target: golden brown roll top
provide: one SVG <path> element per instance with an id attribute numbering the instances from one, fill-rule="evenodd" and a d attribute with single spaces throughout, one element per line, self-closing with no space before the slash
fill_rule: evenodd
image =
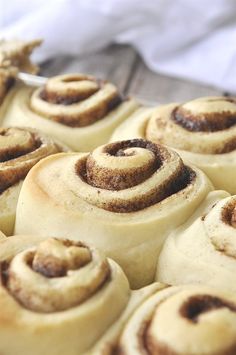
<path id="1" fill-rule="evenodd" d="M 0 229 L 8 235 L 13 232 L 15 216 L 15 211 L 18 197 L 23 180 L 31 168 L 41 159 L 49 155 L 68 150 L 65 146 L 54 142 L 52 139 L 34 130 L 26 128 L 0 128 L 0 212 Z"/>
<path id="2" fill-rule="evenodd" d="M 183 287 L 171 287 L 161 291 L 152 296 L 138 308 L 124 328 L 118 347 L 112 354 L 133 355 L 149 354 L 152 355 L 215 355 L 234 355 L 236 351 L 236 300 L 235 296 L 216 290 L 201 286 L 187 286 Z"/>
<path id="3" fill-rule="evenodd" d="M 135 100 L 128 98 L 126 99 L 121 95 L 116 86 L 111 83 L 97 79 L 89 75 L 75 73 L 56 76 L 47 80 L 46 84 L 42 87 L 35 90 L 31 88 L 24 87 L 16 89 L 12 106 L 8 110 L 3 121 L 3 126 L 15 125 L 20 126 L 27 126 L 37 128 L 65 143 L 74 150 L 88 151 L 103 143 L 107 142 L 114 128 L 118 125 L 134 111 L 139 106 Z"/>
<path id="4" fill-rule="evenodd" d="M 189 151 L 194 153 L 209 154 L 222 154 L 232 152 L 236 147 L 236 101 L 234 98 L 222 97 L 207 97 L 194 100 L 181 105 L 175 104 L 167 105 L 156 109 L 148 123 L 146 133 L 147 138 L 167 145 L 177 149 Z"/>
<path id="5" fill-rule="evenodd" d="M 91 154 L 61 154 L 45 160 L 34 169 L 27 177 L 19 200 L 15 230 L 17 234 L 35 233 L 42 235 L 46 232 L 50 235 L 64 235 L 75 240 L 81 240 L 93 244 L 115 260 L 123 267 L 133 287 L 137 288 L 145 285 L 153 281 L 158 255 L 163 242 L 168 232 L 185 221 L 202 201 L 211 189 L 211 185 L 203 173 L 184 165 L 183 161 L 176 153 L 162 146 L 143 140 L 136 139 L 112 143 L 96 148 Z M 30 213 L 33 217 L 33 221 L 26 216 Z"/>
<path id="6" fill-rule="evenodd" d="M 96 250 L 82 243 L 64 239 L 20 236 L 1 241 L 0 258 L 1 274 L 0 297 L 1 310 L 0 323 L 0 352 L 6 354 L 31 354 L 34 348 L 34 354 L 80 354 L 89 349 L 94 343 L 120 314 L 126 306 L 130 293 L 127 280 L 122 271 L 114 262 L 108 260 Z M 10 341 L 14 337 L 14 342 Z"/>

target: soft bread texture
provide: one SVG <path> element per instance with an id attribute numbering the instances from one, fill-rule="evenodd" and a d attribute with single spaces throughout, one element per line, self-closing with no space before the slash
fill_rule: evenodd
<path id="1" fill-rule="evenodd" d="M 137 288 L 148 284 L 154 280 L 156 264 L 161 247 L 167 235 L 174 229 L 188 219 L 204 199 L 213 186 L 201 171 L 185 166 L 177 154 L 163 147 L 144 140 L 133 140 L 114 143 L 99 147 L 90 154 L 59 154 L 46 159 L 38 164 L 28 175 L 22 188 L 17 208 L 16 225 L 15 230 L 16 234 L 34 233 L 40 235 L 63 235 L 74 240 L 83 240 L 97 247 L 120 264 L 126 273 L 133 288 Z"/>
<path id="2" fill-rule="evenodd" d="M 69 146 L 72 150 L 85 152 L 93 149 L 98 146 L 107 142 L 115 128 L 131 114 L 137 109 L 139 105 L 135 99 L 124 99 L 113 84 L 97 80 L 93 77 L 80 74 L 66 74 L 49 79 L 45 87 L 34 90 L 32 88 L 20 85 L 13 90 L 13 101 L 6 111 L 2 121 L 2 126 L 27 126 L 39 129 Z"/>
<path id="3" fill-rule="evenodd" d="M 144 354 L 181 355 L 234 355 L 236 351 L 236 298 L 234 294 L 229 294 L 222 290 L 201 286 L 184 286 L 180 287 L 168 287 L 153 294 L 137 308 L 128 321 L 124 326 L 116 347 L 113 351 L 100 353 L 102 355 L 140 355 Z"/>
<path id="4" fill-rule="evenodd" d="M 85 355 L 107 355 L 118 354 L 118 346 L 119 340 L 123 330 L 126 326 L 129 320 L 137 309 L 150 297 L 154 294 L 163 289 L 167 287 L 166 285 L 156 282 L 155 282 L 150 285 L 144 287 L 138 290 L 133 290 L 130 299 L 127 306 L 124 311 L 114 324 L 110 327 L 94 346 Z"/>
<path id="5" fill-rule="evenodd" d="M 0 131 L 0 194 L 0 228 L 6 235 L 10 235 L 13 233 L 16 207 L 22 183 L 29 170 L 41 159 L 49 155 L 68 150 L 68 148 L 63 145 L 56 143 L 51 139 L 43 134 L 35 130 L 26 128 L 1 128 Z"/>
<path id="6" fill-rule="evenodd" d="M 107 259 L 95 249 L 81 243 L 62 239 L 30 236 L 14 236 L 0 241 L 0 257 L 1 273 L 0 296 L 1 313 L 0 318 L 0 353 L 8 355 L 65 355 L 77 355 L 88 351 L 100 338 L 107 329 L 120 315 L 127 306 L 130 296 L 130 291 L 128 281 L 120 267 L 113 261 Z"/>
<path id="7" fill-rule="evenodd" d="M 160 255 L 156 278 L 171 284 L 178 285 L 192 283 L 199 283 L 222 288 L 223 289 L 235 293 L 236 289 L 235 283 L 236 263 L 236 246 L 235 241 L 236 233 L 234 220 L 236 200 L 234 196 L 229 197 L 225 192 L 216 191 L 210 193 L 205 202 L 205 208 L 199 209 L 190 221 L 179 228 L 175 232 L 168 237 Z"/>
<path id="8" fill-rule="evenodd" d="M 174 103 L 150 109 L 142 109 L 138 111 L 122 124 L 117 129 L 113 134 L 111 141 L 122 139 L 139 138 L 143 138 L 166 145 L 176 150 L 185 162 L 195 165 L 204 171 L 217 189 L 222 189 L 234 194 L 236 193 L 236 185 L 234 177 L 236 172 L 236 99 L 228 97 L 204 97 L 188 102 L 184 104 Z"/>

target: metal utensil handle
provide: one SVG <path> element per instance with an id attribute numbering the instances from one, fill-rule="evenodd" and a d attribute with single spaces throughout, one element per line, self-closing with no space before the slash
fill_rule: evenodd
<path id="1" fill-rule="evenodd" d="M 45 84 L 47 80 L 47 78 L 35 75 L 24 73 L 20 72 L 18 75 L 18 78 L 24 82 L 26 84 L 32 86 L 41 86 Z"/>

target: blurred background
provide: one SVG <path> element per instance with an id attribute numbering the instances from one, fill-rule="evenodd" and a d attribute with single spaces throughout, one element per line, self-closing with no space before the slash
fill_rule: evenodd
<path id="1" fill-rule="evenodd" d="M 162 103 L 173 101 L 182 101 L 201 96 L 236 93 L 236 0 L 101 0 L 0 0 L 0 38 L 10 39 L 14 38 L 25 39 L 44 38 L 44 44 L 34 53 L 34 60 L 41 64 L 42 70 L 42 75 L 47 76 L 70 72 L 85 72 L 116 83 L 126 94 L 133 94 L 145 101 Z"/>

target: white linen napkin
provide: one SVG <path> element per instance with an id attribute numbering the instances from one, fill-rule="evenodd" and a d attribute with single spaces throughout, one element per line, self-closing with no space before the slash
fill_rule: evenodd
<path id="1" fill-rule="evenodd" d="M 94 52 L 113 42 L 130 44 L 136 48 L 148 66 L 152 70 L 177 77 L 186 78 L 215 86 L 223 90 L 236 92 L 236 0 L 230 0 L 135 0 L 7 0 L 0 0 L 0 38 L 17 38 L 26 39 L 45 38 L 43 46 L 39 49 L 35 58 L 39 62 L 61 55 L 77 56 Z"/>

